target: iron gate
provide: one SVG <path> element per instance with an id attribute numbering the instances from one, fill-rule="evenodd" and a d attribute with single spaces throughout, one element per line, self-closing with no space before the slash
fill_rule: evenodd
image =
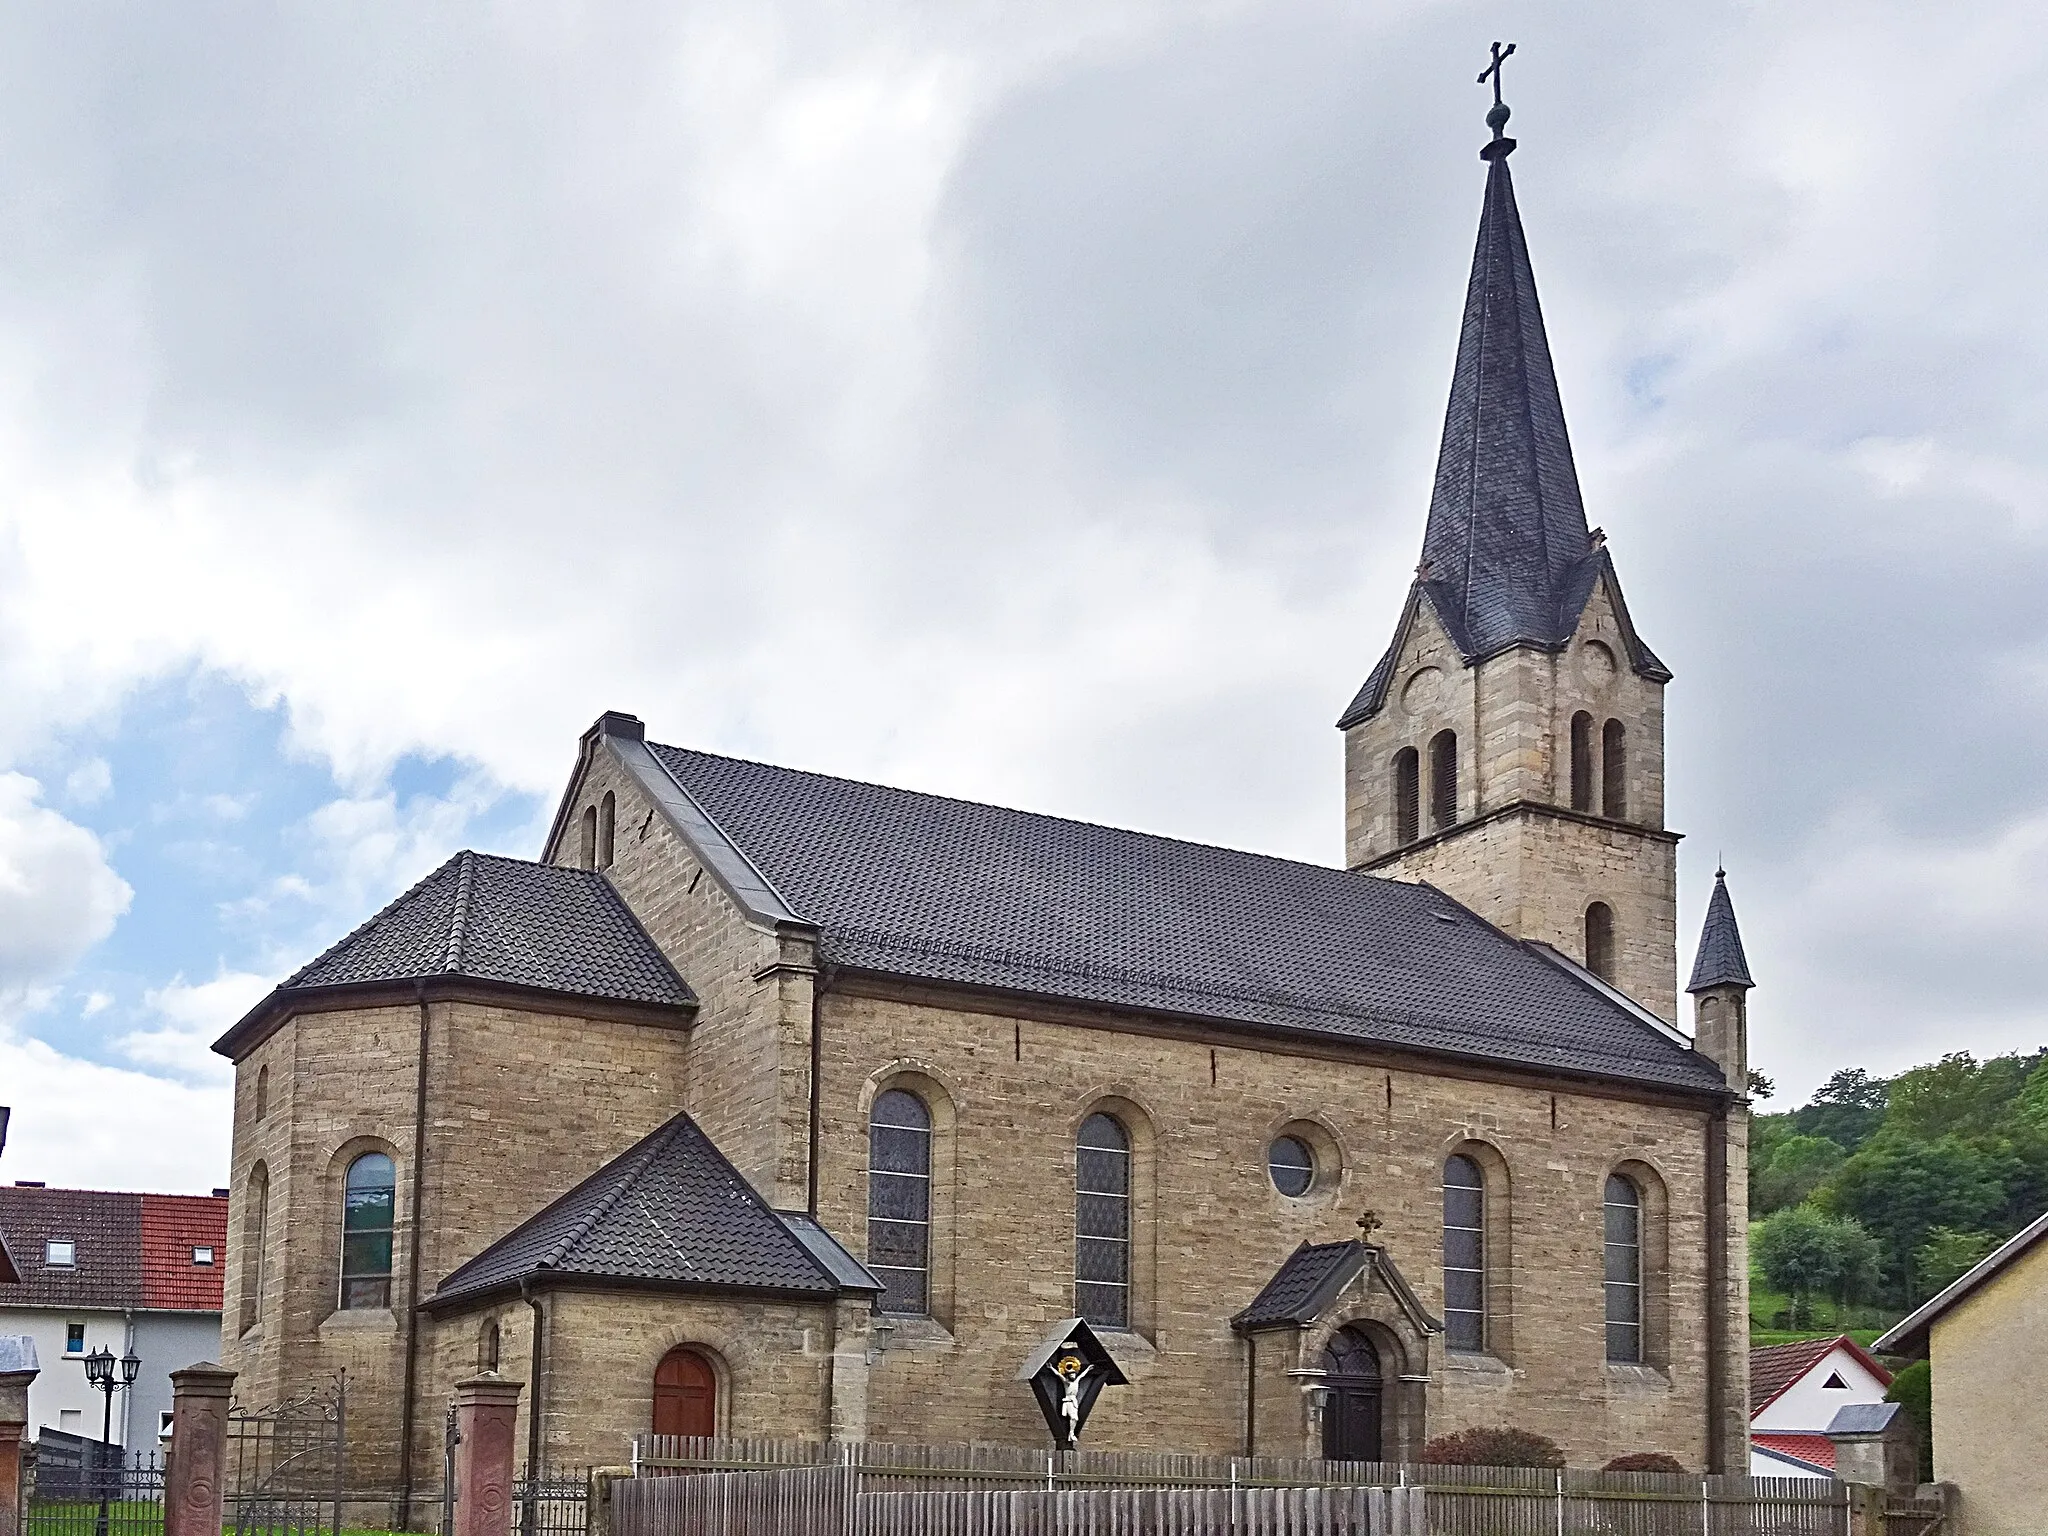
<path id="1" fill-rule="evenodd" d="M 228 1418 L 227 1463 L 223 1473 L 226 1523 L 238 1536 L 340 1536 L 345 1482 L 346 1378 L 344 1374 L 265 1410 L 231 1407 Z"/>

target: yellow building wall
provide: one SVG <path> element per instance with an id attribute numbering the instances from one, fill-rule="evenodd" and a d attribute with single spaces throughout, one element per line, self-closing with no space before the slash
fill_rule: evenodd
<path id="1" fill-rule="evenodd" d="M 2048 1411 L 2040 1390 L 2041 1369 L 2048 1356 L 2048 1243 L 2041 1243 L 1933 1324 L 1930 1342 L 1934 1468 L 1937 1480 L 1955 1484 L 1960 1492 L 1960 1529 L 1964 1536 L 2037 1536 L 2048 1529 Z"/>

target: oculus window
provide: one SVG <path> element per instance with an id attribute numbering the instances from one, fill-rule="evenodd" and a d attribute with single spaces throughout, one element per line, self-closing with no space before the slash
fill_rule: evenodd
<path id="1" fill-rule="evenodd" d="M 1312 1149 L 1296 1136 L 1284 1135 L 1273 1140 L 1268 1152 L 1268 1172 L 1274 1186 L 1282 1194 L 1291 1198 L 1297 1198 L 1309 1192 L 1315 1181 L 1315 1163 Z"/>

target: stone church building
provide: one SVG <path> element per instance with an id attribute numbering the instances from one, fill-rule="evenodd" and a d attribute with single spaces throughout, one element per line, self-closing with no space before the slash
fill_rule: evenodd
<path id="1" fill-rule="evenodd" d="M 1063 1318 L 1088 1318 L 1130 1382 L 1103 1393 L 1085 1444 L 1219 1453 L 1407 1459 L 1440 1432 L 1507 1424 L 1550 1435 L 1579 1466 L 1650 1449 L 1711 1470 L 1747 1468 L 1746 969 L 1725 884 L 1717 887 L 1691 979 L 1691 1031 L 1678 1026 L 1674 833 L 1664 826 L 1663 665 L 1635 628 L 1604 538 L 1586 523 L 1496 108 L 1482 215 L 1420 566 L 1388 647 L 1342 715 L 1346 868 L 1306 864 L 658 745 L 632 715 L 605 713 L 587 733 L 538 861 L 460 853 L 278 988 L 216 1044 L 237 1067 L 224 1353 L 245 1402 L 271 1402 L 346 1368 L 356 1470 L 421 1494 L 438 1486 L 443 1412 L 454 1381 L 489 1367 L 526 1382 L 522 1442 L 551 1464 L 618 1464 L 646 1432 L 1046 1444 L 1046 1431 L 1017 1367 Z"/>

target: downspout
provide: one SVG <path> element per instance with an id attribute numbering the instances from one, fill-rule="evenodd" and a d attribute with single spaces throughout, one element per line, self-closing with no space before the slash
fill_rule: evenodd
<path id="1" fill-rule="evenodd" d="M 1257 1336 L 1255 1332 L 1247 1332 L 1244 1337 L 1246 1351 L 1245 1392 L 1244 1454 L 1248 1459 L 1256 1456 L 1256 1370 Z"/>
<path id="2" fill-rule="evenodd" d="M 831 969 L 820 959 L 813 975 L 810 1024 L 808 1130 L 806 1211 L 813 1221 L 817 1220 L 819 1209 L 819 1161 L 821 1142 L 821 1114 L 822 1010 L 824 995 L 831 982 Z M 813 942 L 822 943 L 822 936 Z"/>
<path id="3" fill-rule="evenodd" d="M 424 983 L 416 983 L 415 991 L 419 1017 L 412 1152 L 411 1227 L 408 1256 L 407 1305 L 399 1453 L 399 1530 L 409 1529 L 414 1483 L 413 1448 L 418 1346 L 419 1282 L 425 1227 L 422 1210 L 427 1100 L 427 1056 L 429 1044 L 429 1005 L 424 996 Z"/>
<path id="4" fill-rule="evenodd" d="M 1725 1466 L 1724 1419 L 1726 1413 L 1727 1289 L 1727 1198 L 1728 1106 L 1724 1100 L 1711 1112 L 1706 1125 L 1707 1199 L 1707 1356 L 1706 1409 L 1709 1470 L 1721 1472 L 1744 1470 Z"/>
<path id="5" fill-rule="evenodd" d="M 531 1310 L 531 1341 L 529 1371 L 527 1459 L 526 1468 L 526 1495 L 521 1512 L 521 1530 L 524 1536 L 535 1536 L 537 1509 L 536 1491 L 541 1474 L 545 1314 L 530 1277 L 520 1281 L 520 1294 Z"/>

